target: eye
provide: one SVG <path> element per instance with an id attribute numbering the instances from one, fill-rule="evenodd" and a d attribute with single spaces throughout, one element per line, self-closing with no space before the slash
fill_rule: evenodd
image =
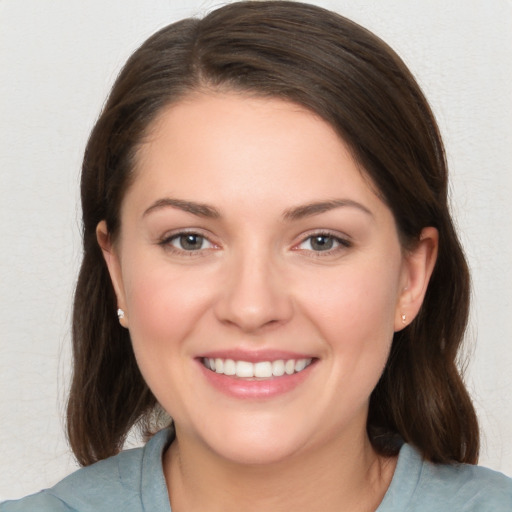
<path id="1" fill-rule="evenodd" d="M 190 252 L 199 251 L 215 247 L 213 243 L 209 241 L 206 237 L 197 233 L 189 232 L 191 233 L 179 233 L 162 240 L 161 245 L 172 248 L 173 250 L 185 252 Z"/>
<path id="2" fill-rule="evenodd" d="M 350 242 L 346 240 L 327 233 L 318 233 L 308 237 L 297 246 L 297 249 L 318 252 L 328 252 L 343 248 L 350 247 Z"/>

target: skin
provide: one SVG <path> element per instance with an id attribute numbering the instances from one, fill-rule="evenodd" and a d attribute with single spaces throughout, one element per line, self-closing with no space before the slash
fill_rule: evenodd
<path id="1" fill-rule="evenodd" d="M 107 263 L 141 371 L 157 399 L 174 419 L 177 437 L 164 456 L 164 469 L 173 511 L 286 510 L 376 510 L 392 478 L 395 462 L 376 455 L 365 433 L 369 397 L 384 368 L 394 332 L 412 320 L 420 308 L 437 253 L 437 231 L 426 227 L 416 248 L 406 252 L 401 246 L 392 213 L 376 194 L 347 149 L 330 125 L 302 107 L 277 99 L 262 99 L 231 93 L 197 93 L 164 110 L 137 155 L 136 176 L 122 203 L 120 236 L 113 243 L 103 222 L 98 225 L 98 238 Z M 252 353 L 262 350 L 285 350 L 315 358 L 305 378 L 290 390 L 268 398 L 251 399 L 229 396 L 212 386 L 197 358 L 208 351 L 235 349 Z M 199 234 L 194 251 L 183 245 L 182 231 Z M 208 206 L 207 210 L 190 207 L 190 202 Z M 323 207 L 301 208 L 319 202 Z M 314 243 L 320 233 L 323 246 Z"/>

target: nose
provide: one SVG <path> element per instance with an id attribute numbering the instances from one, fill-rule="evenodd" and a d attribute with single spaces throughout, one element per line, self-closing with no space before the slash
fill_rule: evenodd
<path id="1" fill-rule="evenodd" d="M 255 250 L 239 255 L 229 262 L 227 272 L 227 278 L 215 307 L 215 313 L 219 321 L 227 325 L 235 326 L 245 333 L 256 333 L 269 327 L 283 324 L 289 321 L 293 314 L 293 304 L 290 287 L 286 283 L 282 269 L 268 254 L 259 254 Z"/>

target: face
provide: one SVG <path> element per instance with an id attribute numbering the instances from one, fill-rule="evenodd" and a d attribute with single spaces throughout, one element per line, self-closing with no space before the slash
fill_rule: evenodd
<path id="1" fill-rule="evenodd" d="M 137 156 L 136 177 L 122 203 L 120 237 L 111 245 L 102 222 L 98 234 L 131 337 L 139 367 L 153 393 L 175 421 L 178 438 L 232 461 L 262 463 L 281 460 L 314 449 L 364 437 L 369 397 L 385 365 L 394 331 L 403 327 L 401 315 L 415 316 L 429 270 L 425 251 L 405 253 L 400 245 L 394 219 L 388 207 L 375 194 L 345 146 L 330 125 L 299 106 L 276 99 L 259 99 L 235 94 L 195 95 L 163 111 Z"/>

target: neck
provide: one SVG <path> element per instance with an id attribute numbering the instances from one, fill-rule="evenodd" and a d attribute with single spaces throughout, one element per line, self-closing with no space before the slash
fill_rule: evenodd
<path id="1" fill-rule="evenodd" d="M 164 470 L 171 500 L 173 512 L 229 512 L 243 510 L 247 512 L 270 510 L 277 512 L 293 510 L 297 512 L 316 510 L 341 512 L 348 511 L 372 512 L 376 510 L 390 483 L 397 459 L 386 459 L 376 454 L 365 434 L 355 443 L 353 436 L 348 444 L 339 439 L 337 443 L 324 448 L 315 448 L 271 464 L 239 464 L 222 458 L 205 448 L 189 442 L 186 436 L 178 436 L 164 455 Z"/>

